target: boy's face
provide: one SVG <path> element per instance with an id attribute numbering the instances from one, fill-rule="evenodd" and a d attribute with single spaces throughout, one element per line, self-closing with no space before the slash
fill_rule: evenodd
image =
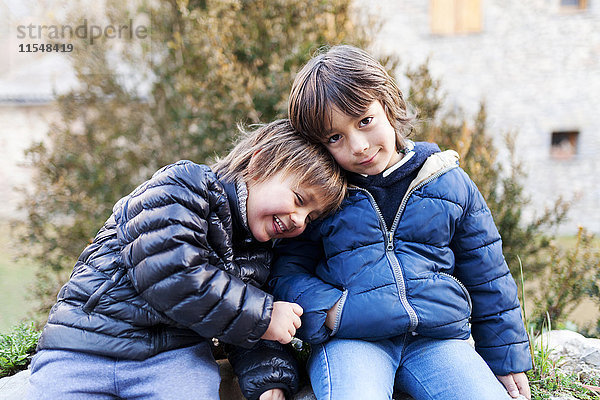
<path id="1" fill-rule="evenodd" d="M 300 235 L 310 221 L 317 219 L 322 213 L 319 203 L 318 191 L 306 185 L 296 185 L 296 181 L 293 176 L 284 177 L 284 173 L 280 172 L 261 182 L 253 181 L 247 183 L 248 189 L 247 210 L 248 224 L 252 234 L 257 240 L 263 242 L 277 238 L 288 238 Z"/>
<path id="2" fill-rule="evenodd" d="M 345 114 L 336 108 L 332 108 L 331 130 L 324 145 L 342 168 L 351 172 L 368 175 L 376 175 L 398 162 L 401 158 L 396 149 L 396 134 L 386 115 L 385 111 L 381 103 L 377 100 L 371 103 L 363 115 L 356 117 Z"/>

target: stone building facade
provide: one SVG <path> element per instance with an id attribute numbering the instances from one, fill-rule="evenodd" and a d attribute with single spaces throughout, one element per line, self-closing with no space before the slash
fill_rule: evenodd
<path id="1" fill-rule="evenodd" d="M 538 214 L 562 195 L 566 199 L 578 198 L 569 213 L 569 220 L 561 229 L 561 233 L 575 233 L 579 224 L 596 233 L 600 233 L 600 3 L 593 0 L 384 0 L 376 2 L 360 0 L 357 7 L 384 17 L 384 21 L 376 43 L 376 51 L 398 54 L 402 67 L 419 65 L 428 59 L 432 74 L 441 80 L 449 105 L 465 112 L 469 116 L 474 116 L 482 100 L 487 105 L 489 133 L 496 134 L 497 145 L 503 146 L 502 133 L 517 132 L 517 156 L 523 163 L 527 173 L 526 190 L 531 199 L 530 215 Z"/>
<path id="2" fill-rule="evenodd" d="M 377 14 L 384 21 L 376 40 L 375 51 L 398 54 L 402 67 L 419 65 L 428 59 L 433 76 L 441 79 L 448 105 L 464 111 L 466 115 L 474 115 L 482 100 L 487 104 L 489 132 L 497 135 L 497 144 L 502 147 L 502 133 L 517 132 L 517 154 L 529 175 L 525 183 L 531 200 L 530 215 L 541 212 L 561 195 L 567 199 L 578 198 L 561 233 L 574 233 L 580 224 L 596 233 L 600 233 L 600 82 L 600 2 L 592 0 L 383 0 L 376 1 L 355 0 L 357 11 Z M 3 183 L 0 193 L 0 218 L 14 214 L 18 196 L 12 187 L 26 184 L 29 174 L 21 165 L 24 149 L 34 140 L 43 140 L 49 123 L 59 117 L 52 99 L 54 92 L 73 86 L 74 78 L 63 64 L 64 58 L 42 65 L 29 57 L 22 66 L 13 64 L 10 69 L 3 69 L 0 59 L 0 179 Z M 9 50 L 10 42 L 0 42 L 2 53 Z"/>

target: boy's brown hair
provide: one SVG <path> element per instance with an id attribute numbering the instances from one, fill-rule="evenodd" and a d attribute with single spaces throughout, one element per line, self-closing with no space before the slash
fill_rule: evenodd
<path id="1" fill-rule="evenodd" d="M 332 108 L 336 108 L 345 114 L 355 117 L 362 116 L 373 101 L 380 101 L 391 124 L 395 129 L 397 150 L 403 149 L 405 145 L 404 137 L 408 135 L 412 128 L 411 122 L 413 118 L 407 111 L 407 107 L 402 94 L 394 80 L 379 62 L 366 52 L 353 46 L 339 45 L 329 49 L 324 48 L 301 69 L 294 80 L 289 100 L 288 111 L 292 126 L 312 142 L 323 143 L 329 134 L 331 123 Z"/>
<path id="2" fill-rule="evenodd" d="M 323 204 L 323 215 L 330 213 L 339 207 L 346 194 L 346 181 L 341 169 L 326 149 L 322 146 L 312 144 L 294 130 L 288 119 L 280 119 L 264 125 L 259 125 L 257 129 L 248 132 L 239 126 L 241 134 L 235 146 L 225 157 L 218 159 L 212 167 L 215 172 L 222 178 L 235 182 L 255 180 L 260 182 L 265 180 L 282 171 L 285 177 L 292 176 L 295 180 L 297 186 L 307 185 L 315 189 Z M 251 161 L 253 165 L 249 168 Z"/>

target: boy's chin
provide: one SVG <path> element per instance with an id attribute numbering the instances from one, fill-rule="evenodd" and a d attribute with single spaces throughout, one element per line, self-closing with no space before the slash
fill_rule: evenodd
<path id="1" fill-rule="evenodd" d="M 272 239 L 272 237 L 265 232 L 256 232 L 250 228 L 250 231 L 253 238 L 257 241 L 262 242 L 266 242 Z"/>
<path id="2" fill-rule="evenodd" d="M 371 176 L 377 175 L 381 173 L 386 170 L 386 166 L 382 166 L 376 166 L 369 168 L 357 168 L 345 169 L 348 171 L 355 174 Z"/>

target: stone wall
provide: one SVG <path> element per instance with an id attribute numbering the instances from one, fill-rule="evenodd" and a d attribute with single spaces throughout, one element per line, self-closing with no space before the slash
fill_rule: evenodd
<path id="1" fill-rule="evenodd" d="M 600 35 L 600 3 L 588 1 L 587 9 L 580 11 L 568 11 L 560 7 L 560 0 L 481 0 L 482 16 L 482 29 L 479 33 L 444 36 L 431 34 L 429 15 L 431 2 L 420 0 L 381 0 L 376 7 L 364 0 L 357 0 L 357 5 L 386 19 L 377 40 L 377 50 L 400 56 L 401 72 L 406 65 L 416 66 L 429 58 L 432 73 L 441 80 L 450 105 L 474 116 L 482 99 L 487 103 L 489 131 L 496 134 L 497 143 L 502 144 L 502 133 L 518 132 L 517 153 L 528 173 L 527 192 L 532 200 L 531 214 L 551 204 L 561 194 L 568 199 L 578 196 L 579 200 L 571 210 L 569 223 L 562 230 L 567 233 L 574 233 L 580 224 L 600 234 L 600 175 L 596 172 L 600 166 Z M 568 160 L 553 159 L 550 154 L 551 132 L 576 129 L 580 132 L 576 156 Z M 400 82 L 405 89 L 407 82 Z"/>
<path id="2" fill-rule="evenodd" d="M 489 131 L 496 134 L 497 144 L 502 145 L 502 133 L 518 132 L 517 153 L 529 175 L 526 184 L 532 202 L 528 216 L 538 213 L 561 195 L 568 199 L 579 197 L 572 209 L 569 222 L 563 226 L 563 233 L 574 233 L 580 224 L 600 234 L 600 174 L 596 173 L 600 166 L 600 81 L 600 2 L 588 1 L 585 11 L 567 11 L 560 7 L 560 0 L 481 0 L 482 16 L 482 29 L 479 33 L 444 36 L 431 34 L 429 12 L 431 2 L 422 0 L 382 0 L 378 2 L 355 0 L 356 9 L 374 14 L 385 21 L 376 41 L 376 50 L 398 54 L 403 65 L 417 65 L 428 59 L 434 76 L 442 79 L 449 105 L 472 115 L 476 112 L 480 101 L 484 99 L 488 107 Z M 16 195 L 11 186 L 28 184 L 28 173 L 17 165 L 22 158 L 22 150 L 46 133 L 42 121 L 47 120 L 53 104 L 37 105 L 15 102 L 0 106 L 0 180 L 10 183 L 0 188 L 1 216 L 14 213 Z M 20 79 L 5 78 L 0 86 L 0 99 L 15 91 L 22 94 L 49 96 L 49 87 L 70 87 L 75 79 L 69 69 L 64 67 L 61 59 L 46 65 L 21 66 L 10 71 Z M 580 131 L 576 157 L 568 160 L 553 159 L 550 154 L 551 132 L 561 130 L 576 130 Z M 35 86 L 27 76 L 33 74 L 39 82 L 42 70 L 56 71 Z M 406 82 L 399 82 L 406 89 Z"/>

